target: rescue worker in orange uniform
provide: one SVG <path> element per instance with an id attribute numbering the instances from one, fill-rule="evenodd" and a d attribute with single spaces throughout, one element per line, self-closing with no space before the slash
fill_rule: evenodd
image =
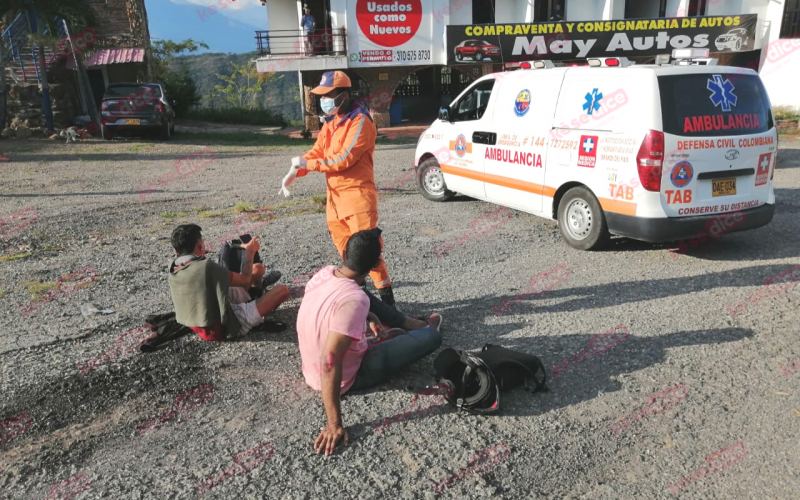
<path id="1" fill-rule="evenodd" d="M 368 110 L 352 103 L 350 96 L 351 81 L 347 75 L 339 70 L 323 73 L 320 85 L 313 89 L 312 93 L 321 96 L 320 104 L 324 114 L 324 124 L 312 149 L 301 157 L 293 157 L 291 169 L 284 179 L 281 191 L 285 196 L 289 195 L 287 188 L 296 177 L 304 177 L 310 170 L 325 173 L 327 185 L 327 197 L 326 216 L 330 235 L 343 259 L 347 242 L 351 235 L 363 230 L 376 229 L 378 221 L 378 195 L 374 177 L 373 157 L 377 132 Z M 382 255 L 377 264 L 370 272 L 370 277 L 377 289 L 383 302 L 394 306 L 392 283 Z"/>

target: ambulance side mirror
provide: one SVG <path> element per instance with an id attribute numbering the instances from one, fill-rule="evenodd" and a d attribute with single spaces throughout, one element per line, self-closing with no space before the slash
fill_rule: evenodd
<path id="1" fill-rule="evenodd" d="M 439 113 L 439 120 L 443 121 L 452 122 L 450 118 L 450 108 L 448 107 L 441 107 Z"/>

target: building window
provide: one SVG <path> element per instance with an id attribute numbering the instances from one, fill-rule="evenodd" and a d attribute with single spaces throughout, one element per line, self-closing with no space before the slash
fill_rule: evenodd
<path id="1" fill-rule="evenodd" d="M 472 3 L 472 24 L 495 24 L 495 0 L 474 0 Z"/>
<path id="2" fill-rule="evenodd" d="M 689 0 L 688 15 L 690 17 L 702 16 L 706 15 L 707 0 Z"/>
<path id="3" fill-rule="evenodd" d="M 781 26 L 780 38 L 800 38 L 800 0 L 786 0 L 785 2 L 784 13 Z"/>
<path id="4" fill-rule="evenodd" d="M 541 22 L 566 20 L 566 0 L 539 0 L 535 2 L 533 10 L 533 22 Z"/>
<path id="5" fill-rule="evenodd" d="M 414 97 L 420 95 L 420 84 L 417 72 L 410 74 L 397 88 L 394 93 L 394 97 Z"/>
<path id="6" fill-rule="evenodd" d="M 667 0 L 653 0 L 649 1 L 645 0 L 626 0 L 625 5 L 625 19 L 642 19 L 659 17 L 662 18 L 666 17 Z"/>
<path id="7" fill-rule="evenodd" d="M 460 94 L 473 80 L 466 74 L 458 70 L 453 71 L 453 69 L 448 67 L 443 67 L 441 71 L 441 93 L 444 95 L 448 95 L 453 98 Z"/>

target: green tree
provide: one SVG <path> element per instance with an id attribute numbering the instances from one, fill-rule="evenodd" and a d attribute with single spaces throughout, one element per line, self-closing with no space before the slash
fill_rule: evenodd
<path id="1" fill-rule="evenodd" d="M 186 52 L 195 52 L 201 48 L 210 49 L 207 44 L 190 39 L 186 39 L 181 42 L 174 42 L 171 40 L 157 40 L 152 42 L 151 46 L 154 59 L 154 77 L 158 79 L 171 70 L 171 66 L 175 61 L 175 57 L 180 54 Z"/>
<path id="2" fill-rule="evenodd" d="M 212 97 L 220 97 L 231 106 L 251 110 L 260 107 L 258 98 L 264 86 L 284 77 L 276 73 L 258 73 L 254 61 L 250 61 L 241 65 L 231 62 L 231 75 L 223 75 L 218 73 L 215 75 L 227 85 L 214 85 L 216 92 Z"/>
<path id="3" fill-rule="evenodd" d="M 151 43 L 154 60 L 154 77 L 156 81 L 164 85 L 167 94 L 174 102 L 174 108 L 177 115 L 184 116 L 189 113 L 190 108 L 200 102 L 201 98 L 197 91 L 197 87 L 188 70 L 184 64 L 175 63 L 176 56 L 184 52 L 195 52 L 200 48 L 209 49 L 208 45 L 202 42 L 197 42 L 192 39 L 187 39 L 181 42 L 174 42 L 170 40 L 159 40 Z M 173 68 L 177 65 L 177 69 Z"/>

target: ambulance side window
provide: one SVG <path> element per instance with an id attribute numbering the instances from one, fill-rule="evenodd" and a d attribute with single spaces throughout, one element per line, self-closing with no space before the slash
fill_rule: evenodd
<path id="1" fill-rule="evenodd" d="M 471 88 L 454 107 L 454 122 L 477 120 L 481 118 L 486 110 L 495 80 L 491 79 L 480 82 Z"/>

